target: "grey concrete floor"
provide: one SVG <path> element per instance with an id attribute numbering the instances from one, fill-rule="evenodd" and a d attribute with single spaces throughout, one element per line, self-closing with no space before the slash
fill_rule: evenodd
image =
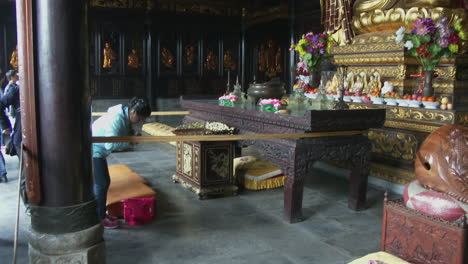
<path id="1" fill-rule="evenodd" d="M 139 144 L 134 151 L 114 153 L 108 158 L 109 164 L 125 164 L 146 179 L 158 194 L 156 205 L 156 217 L 151 223 L 143 226 L 129 226 L 123 223 L 119 229 L 105 231 L 107 263 L 302 263 L 319 263 L 323 264 L 346 263 L 360 256 L 379 250 L 381 229 L 383 191 L 368 188 L 368 210 L 356 212 L 347 208 L 348 184 L 346 180 L 330 173 L 316 168 L 310 168 L 304 193 L 303 206 L 303 213 L 306 219 L 302 223 L 290 224 L 282 220 L 283 200 L 283 188 L 261 191 L 245 191 L 236 196 L 202 200 L 198 200 L 195 194 L 172 182 L 171 177 L 175 170 L 175 148 L 167 144 Z M 7 166 L 10 183 L 0 183 L 0 264 L 11 263 L 15 222 L 18 161 L 16 157 L 7 157 Z M 21 211 L 18 255 L 18 263 L 27 263 L 27 230 L 30 224 L 23 207 Z"/>

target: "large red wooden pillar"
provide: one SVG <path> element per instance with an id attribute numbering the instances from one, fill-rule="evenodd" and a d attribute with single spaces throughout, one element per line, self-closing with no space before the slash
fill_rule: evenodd
<path id="1" fill-rule="evenodd" d="M 70 263 L 104 263 L 104 243 L 102 237 L 102 227 L 96 215 L 96 205 L 93 194 L 91 156 L 90 111 L 88 99 L 88 48 L 87 0 L 16 0 L 18 24 L 19 55 L 21 86 L 21 108 L 28 197 L 31 203 L 31 226 L 29 238 L 30 263 L 55 263 L 65 259 Z"/>

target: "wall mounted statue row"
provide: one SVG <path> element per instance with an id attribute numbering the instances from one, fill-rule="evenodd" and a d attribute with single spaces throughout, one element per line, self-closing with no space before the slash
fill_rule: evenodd
<path id="1" fill-rule="evenodd" d="M 176 61 L 172 51 L 168 48 L 162 46 L 160 56 L 161 65 L 167 69 L 174 69 Z M 218 64 L 218 59 L 216 53 L 212 50 L 208 50 L 207 54 L 203 62 L 203 67 L 208 71 L 216 71 Z M 238 68 L 233 57 L 232 50 L 228 49 L 224 51 L 223 60 L 223 67 L 227 70 L 234 71 Z M 194 45 L 187 45 L 184 49 L 184 64 L 190 66 L 194 65 L 196 60 L 195 47 Z"/>
<path id="2" fill-rule="evenodd" d="M 102 68 L 107 69 L 108 69 L 112 68 L 113 62 L 117 59 L 117 55 L 115 51 L 113 50 L 108 42 L 105 42 L 104 48 L 103 51 L 103 59 Z M 130 53 L 128 54 L 127 59 L 127 66 L 130 68 L 137 69 L 141 67 L 142 65 L 140 62 L 140 58 L 135 48 L 132 48 Z"/>

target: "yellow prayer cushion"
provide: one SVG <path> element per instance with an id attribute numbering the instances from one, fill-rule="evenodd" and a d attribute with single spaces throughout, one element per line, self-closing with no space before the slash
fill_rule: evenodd
<path id="1" fill-rule="evenodd" d="M 282 173 L 281 169 L 277 167 L 272 164 L 267 160 L 257 160 L 243 165 L 242 168 L 238 168 L 237 175 L 243 184 L 246 189 L 255 190 L 266 189 L 270 189 L 279 187 L 283 186 L 286 176 Z"/>
<path id="2" fill-rule="evenodd" d="M 175 129 L 172 127 L 161 123 L 155 122 L 153 123 L 147 123 L 143 125 L 142 130 L 142 131 L 151 135 L 152 136 L 172 136 L 176 135 L 172 132 Z M 170 144 L 175 146 L 177 142 L 167 142 Z"/>
<path id="3" fill-rule="evenodd" d="M 376 261 L 381 261 L 376 263 L 389 264 L 412 264 L 386 252 L 380 251 L 381 252 L 372 253 L 353 261 L 347 264 L 369 264 L 369 261 L 373 260 Z"/>
<path id="4" fill-rule="evenodd" d="M 233 175 L 236 176 L 236 171 L 239 170 L 246 168 L 244 167 L 246 166 L 257 160 L 254 156 L 244 156 L 242 157 L 234 158 L 233 163 Z"/>

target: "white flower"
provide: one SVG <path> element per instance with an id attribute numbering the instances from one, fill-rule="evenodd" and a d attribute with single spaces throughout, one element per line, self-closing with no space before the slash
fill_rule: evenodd
<path id="1" fill-rule="evenodd" d="M 403 41 L 404 35 L 397 35 L 395 41 L 397 43 L 401 43 Z"/>
<path id="2" fill-rule="evenodd" d="M 396 32 L 397 35 L 403 35 L 405 33 L 406 29 L 404 26 L 401 26 Z"/>
<path id="3" fill-rule="evenodd" d="M 396 32 L 396 37 L 395 42 L 397 43 L 401 43 L 403 41 L 404 37 L 404 35 L 406 28 L 402 26 L 402 27 L 399 28 Z"/>
<path id="4" fill-rule="evenodd" d="M 413 48 L 414 46 L 413 42 L 411 40 L 407 40 L 404 45 L 404 48 L 405 46 L 408 50 Z"/>

